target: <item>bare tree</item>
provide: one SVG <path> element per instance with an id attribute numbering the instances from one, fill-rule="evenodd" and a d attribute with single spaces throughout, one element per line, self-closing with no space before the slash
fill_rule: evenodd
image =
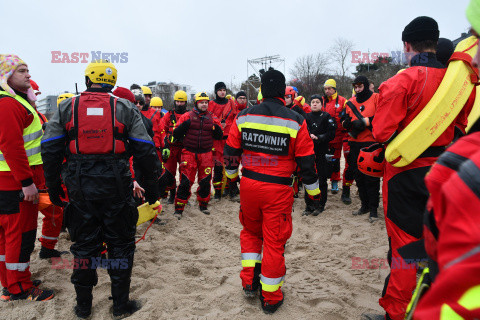
<path id="1" fill-rule="evenodd" d="M 351 41 L 343 38 L 337 38 L 334 43 L 330 50 L 330 58 L 338 68 L 337 72 L 340 77 L 344 78 L 347 74 L 350 68 L 350 64 L 349 64 L 347 59 L 351 56 L 351 52 L 355 44 Z"/>
<path id="2" fill-rule="evenodd" d="M 347 39 L 343 38 L 337 38 L 329 51 L 330 60 L 333 62 L 335 69 L 337 85 L 337 90 L 341 95 L 350 96 L 351 92 L 351 78 L 349 74 L 351 64 L 348 60 L 351 55 L 351 51 L 353 50 L 354 44 L 353 42 Z"/>
<path id="3" fill-rule="evenodd" d="M 290 72 L 293 78 L 290 83 L 299 88 L 300 94 L 307 97 L 315 93 L 321 92 L 322 85 L 328 71 L 329 60 L 325 54 L 320 53 L 316 54 L 305 55 L 301 57 L 297 58 Z"/>

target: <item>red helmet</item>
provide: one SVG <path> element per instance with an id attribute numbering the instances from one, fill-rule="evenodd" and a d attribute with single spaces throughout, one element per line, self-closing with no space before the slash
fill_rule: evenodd
<path id="1" fill-rule="evenodd" d="M 285 92 L 285 96 L 290 95 L 291 95 L 292 99 L 294 99 L 296 95 L 296 92 L 292 86 L 287 86 Z"/>
<path id="2" fill-rule="evenodd" d="M 359 171 L 367 175 L 374 177 L 382 177 L 384 172 L 385 156 L 385 149 L 383 145 L 379 143 L 375 143 L 368 147 L 361 149 L 359 154 L 358 161 L 358 167 Z"/>

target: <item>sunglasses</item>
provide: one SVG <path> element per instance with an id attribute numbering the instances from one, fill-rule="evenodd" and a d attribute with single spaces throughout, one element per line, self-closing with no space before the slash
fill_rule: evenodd
<path id="1" fill-rule="evenodd" d="M 143 106 L 145 103 L 142 101 L 135 101 L 135 105 L 139 105 Z"/>
<path id="2" fill-rule="evenodd" d="M 292 95 L 285 95 L 285 98 L 287 98 L 291 99 L 292 97 Z"/>

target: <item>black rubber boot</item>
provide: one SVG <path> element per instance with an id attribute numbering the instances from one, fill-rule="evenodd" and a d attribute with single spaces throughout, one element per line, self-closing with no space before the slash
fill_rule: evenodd
<path id="1" fill-rule="evenodd" d="M 92 301 L 93 297 L 92 293 L 93 287 L 91 286 L 85 286 L 75 285 L 76 297 L 77 304 L 74 308 L 74 311 L 77 317 L 81 319 L 87 319 L 91 315 Z"/>
<path id="2" fill-rule="evenodd" d="M 262 308 L 265 314 L 271 314 L 275 313 L 278 309 L 283 303 L 284 300 L 283 299 L 277 303 L 275 304 L 269 304 L 269 303 L 264 301 L 264 299 L 262 295 L 260 295 L 260 297 Z"/>
<path id="3" fill-rule="evenodd" d="M 317 216 L 325 210 L 324 206 L 321 206 L 317 208 L 317 210 L 316 208 L 312 214 L 313 216 Z"/>
<path id="4" fill-rule="evenodd" d="M 176 194 L 176 190 L 174 189 L 173 188 L 170 192 L 168 201 L 166 202 L 169 204 L 173 204 L 175 199 Z"/>
<path id="5" fill-rule="evenodd" d="M 135 301 L 130 301 L 129 296 L 132 269 L 133 265 L 133 254 L 128 260 L 128 267 L 125 269 L 109 269 L 109 273 L 111 280 L 111 290 L 113 301 L 113 315 L 115 319 L 121 319 L 128 316 L 132 314 L 136 311 L 140 309 L 140 305 Z"/>
<path id="6" fill-rule="evenodd" d="M 363 206 L 361 208 L 356 211 L 355 211 L 351 214 L 356 215 L 361 215 L 365 214 L 369 212 L 369 209 Z"/>
<path id="7" fill-rule="evenodd" d="M 39 254 L 40 259 L 58 258 L 59 257 L 64 254 L 68 254 L 68 251 L 59 251 L 55 249 L 49 249 L 45 247 L 41 246 L 41 248 Z"/>
<path id="8" fill-rule="evenodd" d="M 199 207 L 200 211 L 206 215 L 210 215 L 210 211 L 209 211 L 206 203 L 200 203 Z"/>
<path id="9" fill-rule="evenodd" d="M 373 223 L 379 220 L 378 216 L 377 209 L 371 209 L 370 211 L 369 222 L 372 223 Z"/>
<path id="10" fill-rule="evenodd" d="M 350 186 L 343 186 L 342 195 L 341 194 L 341 199 L 344 204 L 350 205 L 352 202 L 351 198 L 350 197 Z"/>
<path id="11" fill-rule="evenodd" d="M 216 189 L 215 192 L 214 196 L 214 200 L 219 201 L 220 201 L 222 197 L 221 190 L 222 189 Z"/>
<path id="12" fill-rule="evenodd" d="M 229 188 L 229 194 L 230 200 L 234 201 L 239 200 L 239 189 L 237 183 L 238 182 L 231 182 Z"/>
<path id="13" fill-rule="evenodd" d="M 141 305 L 138 301 L 134 300 L 130 300 L 120 306 L 115 307 L 117 306 L 114 305 L 113 310 L 113 316 L 115 320 L 122 319 L 123 319 L 130 316 L 137 311 L 141 309 Z"/>

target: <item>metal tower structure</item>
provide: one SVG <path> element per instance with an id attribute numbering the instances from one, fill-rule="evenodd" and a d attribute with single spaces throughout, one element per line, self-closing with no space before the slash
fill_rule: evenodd
<path id="1" fill-rule="evenodd" d="M 285 59 L 276 54 L 272 56 L 267 56 L 259 58 L 247 60 L 247 97 L 250 97 L 250 92 L 254 91 L 256 95 L 259 89 L 250 79 L 251 75 L 256 75 L 260 79 L 263 73 L 267 71 L 271 67 L 278 70 L 283 66 L 283 72 L 285 75 Z M 257 100 L 250 100 L 247 102 L 251 105 L 254 104 Z"/>

